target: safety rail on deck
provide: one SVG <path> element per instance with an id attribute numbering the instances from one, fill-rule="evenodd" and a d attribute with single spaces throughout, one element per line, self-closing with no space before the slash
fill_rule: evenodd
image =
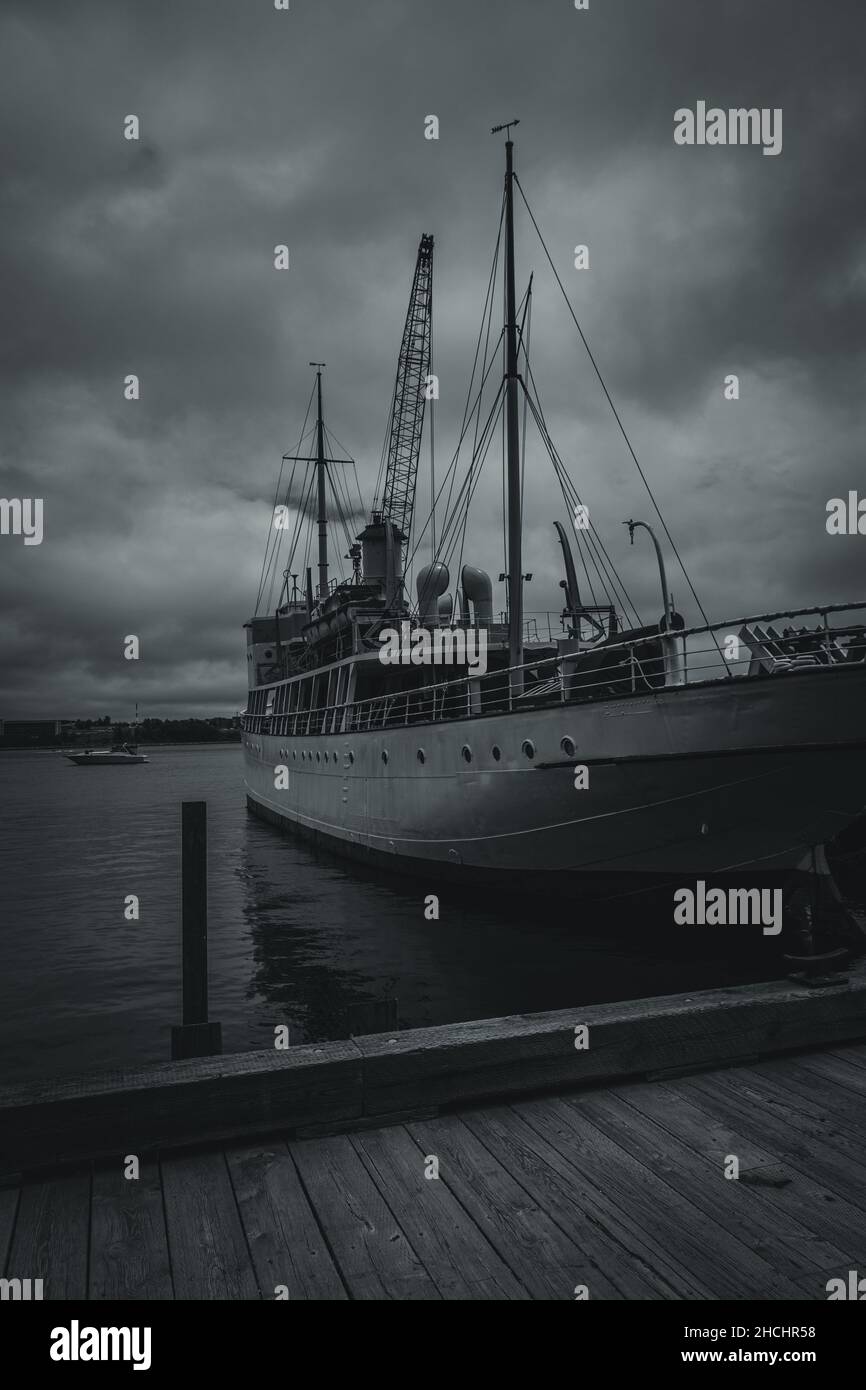
<path id="1" fill-rule="evenodd" d="M 241 725 L 246 732 L 289 737 L 338 734 L 450 720 L 618 696 L 627 696 L 722 679 L 740 680 L 809 669 L 836 668 L 866 661 L 866 627 L 863 622 L 831 625 L 830 616 L 860 612 L 866 620 L 866 602 L 781 611 L 612 643 L 608 642 L 507 668 L 334 705 L 304 710 L 245 713 Z M 771 625 L 782 620 L 817 616 L 822 620 L 816 629 L 786 627 L 781 633 Z"/>

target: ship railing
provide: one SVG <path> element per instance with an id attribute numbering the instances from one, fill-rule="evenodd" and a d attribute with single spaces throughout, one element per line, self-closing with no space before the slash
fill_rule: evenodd
<path id="1" fill-rule="evenodd" d="M 866 663 L 866 603 L 851 603 L 778 611 L 593 646 L 525 662 L 520 666 L 420 685 L 410 690 L 392 692 L 349 703 L 279 716 L 244 716 L 247 732 L 292 735 L 345 733 L 451 720 L 565 703 L 580 703 L 613 696 L 627 696 L 727 679 L 778 677 L 805 670 L 826 671 Z"/>

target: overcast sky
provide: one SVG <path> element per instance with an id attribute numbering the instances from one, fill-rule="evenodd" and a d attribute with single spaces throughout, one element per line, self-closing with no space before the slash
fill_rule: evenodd
<path id="1" fill-rule="evenodd" d="M 586 13 L 563 0 L 293 0 L 287 14 L 265 0 L 2 0 L 0 11 L 0 142 L 4 175 L 0 213 L 0 496 L 44 498 L 44 543 L 0 535 L 0 716 L 115 716 L 231 713 L 245 704 L 244 622 L 253 610 L 280 456 L 295 445 L 311 387 L 310 359 L 326 360 L 326 419 L 357 462 L 366 503 L 372 498 L 418 237 L 435 234 L 434 366 L 441 380 L 435 444 L 443 468 L 462 407 L 499 214 L 504 149 L 489 127 L 518 115 L 517 171 L 669 525 L 710 618 L 865 596 L 863 538 L 826 535 L 826 500 L 866 484 L 863 454 L 866 237 L 863 173 L 866 9 L 856 0 L 592 0 Z M 518 291 L 534 270 L 533 365 L 558 447 L 639 607 L 653 618 L 661 605 L 647 537 L 630 550 L 621 520 L 653 513 L 525 217 L 518 219 Z M 562 605 L 552 519 L 568 520 L 544 454 L 529 438 L 525 556 L 528 610 Z M 753 147 L 679 147 L 672 140 L 676 108 L 708 106 L 783 108 L 783 152 L 774 158 Z M 463 559 L 502 569 L 499 460 L 488 459 Z M 677 605 L 691 623 L 699 616 L 671 557 L 669 574 Z M 141 661 L 123 660 L 123 638 L 140 636 Z M 275 244 L 290 246 L 290 271 L 273 269 Z M 123 400 L 126 374 L 140 376 L 141 400 Z M 590 246 L 590 270 L 573 269 L 575 244 Z M 740 376 L 740 401 L 724 401 L 726 374 Z M 140 141 L 122 138 L 127 114 L 140 117 Z M 428 114 L 440 119 L 439 141 L 423 138 Z"/>

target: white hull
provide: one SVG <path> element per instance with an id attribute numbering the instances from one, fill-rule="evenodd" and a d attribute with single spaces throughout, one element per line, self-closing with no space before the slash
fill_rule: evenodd
<path id="1" fill-rule="evenodd" d="M 77 766 L 101 766 L 135 764 L 148 763 L 148 758 L 144 755 L 135 755 L 95 751 L 90 753 L 84 752 L 64 755 Z"/>
<path id="2" fill-rule="evenodd" d="M 830 839 L 866 806 L 866 668 L 794 673 L 782 679 L 727 681 L 662 690 L 652 694 L 331 736 L 244 733 L 246 784 L 252 810 L 361 857 L 397 859 L 413 869 L 436 865 L 483 874 L 685 875 L 790 870 L 812 844 Z M 576 790 L 574 767 L 588 767 L 589 788 Z M 289 768 L 288 789 L 276 788 L 279 766 Z M 572 739 L 577 752 L 566 759 L 561 739 Z M 522 752 L 525 739 L 536 747 L 532 761 Z M 471 763 L 461 755 L 464 744 L 472 751 Z"/>

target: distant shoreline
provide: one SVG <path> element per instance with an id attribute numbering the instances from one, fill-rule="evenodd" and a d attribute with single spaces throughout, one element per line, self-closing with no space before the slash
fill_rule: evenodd
<path id="1" fill-rule="evenodd" d="M 239 748 L 242 744 L 239 739 L 226 739 L 195 741 L 139 741 L 138 746 L 143 753 L 152 748 L 198 749 L 202 748 L 221 747 Z M 79 746 L 71 744 L 67 747 L 43 747 L 28 745 L 17 747 L 0 747 L 0 754 L 22 752 L 61 755 L 67 752 L 85 752 L 88 746 Z"/>

